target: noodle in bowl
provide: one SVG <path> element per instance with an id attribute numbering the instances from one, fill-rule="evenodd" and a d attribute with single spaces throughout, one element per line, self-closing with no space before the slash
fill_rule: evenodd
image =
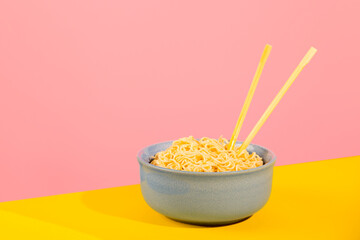
<path id="1" fill-rule="evenodd" d="M 250 154 L 245 150 L 240 152 L 239 146 L 233 150 L 228 150 L 227 147 L 228 143 L 227 139 L 220 137 L 218 140 L 205 137 L 198 140 L 191 136 L 174 141 L 170 147 L 163 151 L 156 153 L 153 160 L 150 163 L 154 165 L 171 169 L 178 170 L 201 172 L 214 172 L 235 171 L 244 170 L 261 166 L 263 163 L 262 159 L 254 152 Z"/>
<path id="2" fill-rule="evenodd" d="M 140 167 L 141 189 L 144 198 L 148 205 L 156 211 L 172 219 L 183 222 L 201 225 L 224 225 L 234 223 L 245 219 L 251 216 L 265 205 L 270 195 L 272 183 L 273 168 L 276 158 L 274 154 L 269 150 L 258 145 L 250 144 L 247 149 L 249 156 L 255 153 L 259 156 L 251 161 L 259 160 L 260 157 L 263 164 L 256 167 L 237 171 L 190 171 L 182 169 L 178 170 L 155 165 L 150 163 L 154 160 L 154 156 L 158 153 L 163 152 L 171 147 L 175 141 L 170 141 L 156 144 L 146 147 L 139 152 L 137 157 Z M 237 147 L 242 143 L 238 142 Z"/>

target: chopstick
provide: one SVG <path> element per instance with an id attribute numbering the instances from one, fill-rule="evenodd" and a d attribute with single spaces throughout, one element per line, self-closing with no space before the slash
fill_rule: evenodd
<path id="1" fill-rule="evenodd" d="M 246 149 L 255 136 L 263 125 L 274 109 L 285 94 L 294 81 L 303 69 L 310 61 L 316 53 L 317 51 L 318 50 L 313 47 L 311 47 L 301 61 L 279 92 L 268 107 L 257 123 L 240 147 L 239 151 L 241 152 Z"/>
<path id="2" fill-rule="evenodd" d="M 251 85 L 246 98 L 240 114 L 237 121 L 236 126 L 234 130 L 230 141 L 227 147 L 229 150 L 233 150 L 245 118 L 252 99 L 259 80 L 263 69 L 269 55 L 271 51 L 272 47 L 271 45 L 267 44 L 264 49 L 259 63 L 255 74 Z"/>

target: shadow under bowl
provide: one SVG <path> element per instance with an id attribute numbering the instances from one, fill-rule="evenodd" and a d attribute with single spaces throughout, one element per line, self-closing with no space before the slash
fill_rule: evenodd
<path id="1" fill-rule="evenodd" d="M 150 164 L 150 159 L 158 152 L 163 151 L 172 145 L 172 141 L 152 145 L 145 148 L 140 151 L 137 157 L 140 167 L 141 189 L 142 194 L 148 205 L 156 211 L 174 220 L 191 224 L 213 226 L 225 225 L 235 223 L 247 219 L 262 208 L 268 200 L 271 193 L 273 169 L 275 163 L 276 157 L 271 151 L 261 146 L 252 144 L 246 149 L 250 153 L 255 152 L 264 160 L 264 165 L 251 169 L 238 171 L 220 172 L 195 172 L 175 170 L 160 167 Z M 238 146 L 242 142 L 237 142 Z"/>

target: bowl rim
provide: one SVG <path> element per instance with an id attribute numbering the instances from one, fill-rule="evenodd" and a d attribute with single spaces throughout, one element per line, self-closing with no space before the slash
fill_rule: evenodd
<path id="1" fill-rule="evenodd" d="M 139 151 L 137 155 L 137 160 L 139 163 L 141 165 L 160 172 L 167 173 L 171 173 L 183 175 L 207 176 L 224 176 L 244 174 L 255 172 L 257 172 L 268 168 L 273 166 L 274 165 L 277 158 L 275 154 L 272 151 L 265 147 L 255 144 L 251 144 L 248 146 L 255 146 L 264 150 L 265 150 L 271 154 L 272 156 L 271 160 L 267 163 L 261 166 L 254 168 L 244 170 L 236 171 L 214 172 L 197 172 L 180 170 L 170 169 L 162 167 L 161 167 L 151 164 L 141 157 L 147 148 L 154 147 L 154 146 L 162 144 L 171 143 L 177 140 L 170 140 L 172 141 L 167 141 L 161 142 L 146 146 Z M 236 145 L 243 143 L 239 141 L 238 141 L 237 140 Z"/>

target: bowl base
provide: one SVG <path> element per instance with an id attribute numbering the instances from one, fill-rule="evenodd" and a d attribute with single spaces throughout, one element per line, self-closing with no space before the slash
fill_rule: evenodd
<path id="1" fill-rule="evenodd" d="M 179 222 L 188 224 L 202 226 L 213 227 L 229 225 L 241 222 L 246 220 L 250 218 L 252 215 L 249 216 L 244 218 L 229 221 L 219 222 L 199 222 L 189 221 L 177 219 L 171 218 L 169 216 L 169 219 Z"/>

